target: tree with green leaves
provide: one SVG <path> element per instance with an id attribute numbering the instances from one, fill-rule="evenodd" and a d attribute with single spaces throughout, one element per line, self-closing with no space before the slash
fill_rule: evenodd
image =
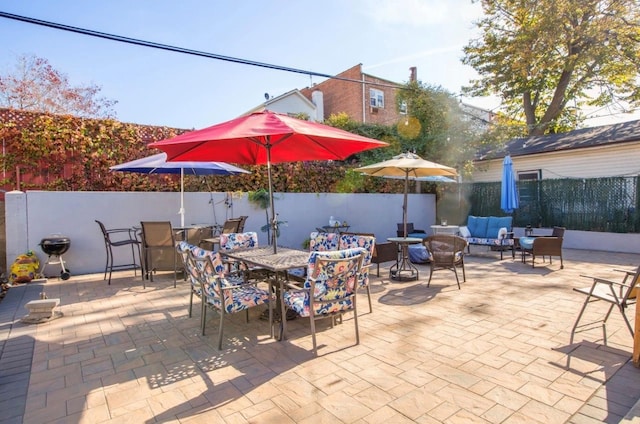
<path id="1" fill-rule="evenodd" d="M 469 166 L 477 149 L 481 130 L 475 126 L 473 120 L 461 109 L 458 99 L 451 93 L 441 87 L 424 84 L 420 81 L 409 81 L 397 95 L 398 105 L 403 104 L 407 107 L 406 119 L 401 119 L 397 125 L 397 131 L 403 151 L 412 151 L 425 159 L 451 166 L 461 171 Z"/>
<path id="2" fill-rule="evenodd" d="M 95 85 L 79 86 L 73 86 L 69 81 L 67 75 L 53 68 L 47 59 L 29 55 L 24 55 L 19 57 L 13 71 L 0 76 L 0 107 L 56 114 L 65 114 L 88 118 L 115 118 L 113 107 L 117 102 L 99 96 L 101 88 Z"/>
<path id="3" fill-rule="evenodd" d="M 480 0 L 485 16 L 476 23 L 481 32 L 480 37 L 471 41 L 464 49 L 465 57 L 461 60 L 475 69 L 481 76 L 463 90 L 467 95 L 496 95 L 502 99 L 504 110 L 509 118 L 526 122 L 525 134 L 538 135 L 575 129 L 584 119 L 582 111 L 585 106 L 603 106 L 615 104 L 625 104 L 635 108 L 640 101 L 640 88 L 638 84 L 640 73 L 640 8 L 636 0 Z"/>

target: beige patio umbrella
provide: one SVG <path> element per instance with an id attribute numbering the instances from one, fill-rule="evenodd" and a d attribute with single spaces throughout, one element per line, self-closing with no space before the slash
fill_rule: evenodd
<path id="1" fill-rule="evenodd" d="M 452 177 L 456 177 L 458 172 L 453 168 L 423 159 L 419 156 L 413 153 L 408 152 L 395 156 L 389 160 L 354 169 L 370 176 L 376 176 L 390 178 L 404 177 L 405 183 L 404 191 L 403 214 L 403 232 L 405 239 L 407 236 L 407 213 L 408 185 L 409 179 L 418 179 L 422 177 L 439 176 Z"/>

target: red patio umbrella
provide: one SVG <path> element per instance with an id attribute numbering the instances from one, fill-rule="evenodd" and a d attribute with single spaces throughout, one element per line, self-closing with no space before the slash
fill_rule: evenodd
<path id="1" fill-rule="evenodd" d="M 169 161 L 214 161 L 256 165 L 266 164 L 267 168 L 273 231 L 277 233 L 271 174 L 271 164 L 276 163 L 321 160 L 343 160 L 356 153 L 388 145 L 387 143 L 314 122 L 306 121 L 269 111 L 261 111 L 208 127 L 182 134 L 173 138 L 151 143 L 150 147 L 158 148 L 166 152 Z M 274 254 L 278 251 L 274 242 Z"/>

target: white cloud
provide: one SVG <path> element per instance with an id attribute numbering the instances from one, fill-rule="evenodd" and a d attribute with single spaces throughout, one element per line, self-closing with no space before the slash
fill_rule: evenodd
<path id="1" fill-rule="evenodd" d="M 453 45 L 451 46 L 443 47 L 425 50 L 417 52 L 407 55 L 396 57 L 379 63 L 363 66 L 366 71 L 377 68 L 392 64 L 407 62 L 426 57 L 442 54 L 455 52 L 456 53 L 461 51 L 462 45 Z"/>

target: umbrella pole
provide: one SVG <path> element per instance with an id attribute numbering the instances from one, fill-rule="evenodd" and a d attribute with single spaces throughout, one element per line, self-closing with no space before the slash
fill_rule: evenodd
<path id="1" fill-rule="evenodd" d="M 408 170 L 405 176 L 404 204 L 403 202 L 403 232 L 405 239 L 407 236 L 407 214 L 408 192 Z"/>
<path id="2" fill-rule="evenodd" d="M 181 227 L 184 227 L 184 217 L 185 213 L 184 206 L 184 168 L 180 168 L 180 176 L 181 200 L 179 213 L 181 216 Z"/>
<path id="3" fill-rule="evenodd" d="M 267 137 L 266 149 L 267 155 L 267 161 L 268 179 L 269 191 L 271 210 L 272 223 L 271 224 L 272 229 L 273 247 L 273 253 L 276 254 L 277 252 L 277 235 L 278 227 L 277 218 L 275 214 L 275 208 L 274 203 L 272 182 L 271 165 L 271 156 L 270 151 L 271 147 L 270 143 L 270 139 L 271 138 Z"/>

